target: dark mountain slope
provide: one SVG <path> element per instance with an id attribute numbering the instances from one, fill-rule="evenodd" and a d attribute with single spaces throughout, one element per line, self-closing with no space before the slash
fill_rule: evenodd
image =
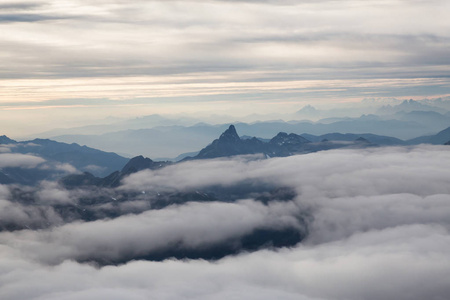
<path id="1" fill-rule="evenodd" d="M 146 169 L 150 169 L 155 170 L 171 164 L 170 162 L 154 161 L 149 158 L 145 158 L 142 156 L 138 156 L 129 160 L 127 164 L 123 167 L 121 171 L 116 171 L 103 178 L 94 176 L 94 175 L 88 172 L 84 172 L 83 174 L 74 174 L 64 177 L 60 181 L 65 187 L 72 188 L 82 186 L 116 187 L 120 185 L 122 179 L 126 176 L 139 171 Z"/>
<path id="2" fill-rule="evenodd" d="M 42 180 L 55 180 L 62 177 L 73 171 L 73 167 L 81 171 L 89 171 L 98 176 L 104 176 L 116 170 L 120 169 L 127 163 L 128 159 L 113 153 L 104 152 L 99 150 L 76 144 L 70 144 L 62 143 L 46 139 L 36 139 L 29 141 L 18 142 L 5 136 L 0 136 L 0 144 L 4 152 L 6 151 L 7 155 L 18 155 L 14 159 L 20 159 L 20 155 L 28 159 L 33 156 L 40 160 L 33 168 L 21 166 L 8 166 L 0 169 L 0 183 L 5 184 L 15 183 L 28 185 L 32 185 Z M 71 166 L 63 165 L 70 164 Z"/>
<path id="3" fill-rule="evenodd" d="M 408 144 L 412 145 L 424 143 L 439 145 L 445 144 L 446 142 L 450 140 L 450 126 L 434 135 L 423 136 L 412 139 L 407 141 Z"/>
<path id="4" fill-rule="evenodd" d="M 254 138 L 242 140 L 237 133 L 234 125 L 230 125 L 226 131 L 222 133 L 219 139 L 214 140 L 211 144 L 201 150 L 193 159 L 203 159 L 221 157 L 238 155 L 262 153 L 266 152 L 266 144 L 258 139 Z"/>
<path id="5" fill-rule="evenodd" d="M 104 176 L 122 168 L 127 163 L 128 159 L 111 152 L 106 152 L 85 146 L 81 146 L 74 143 L 70 144 L 58 142 L 47 139 L 33 139 L 35 140 L 20 142 L 16 142 L 15 147 L 11 149 L 13 153 L 31 154 L 39 156 L 45 159 L 62 163 L 68 163 L 82 171 L 88 171 L 98 176 Z"/>
<path id="6" fill-rule="evenodd" d="M 405 141 L 394 137 L 377 135 L 367 133 L 359 134 L 345 133 L 347 134 L 337 133 L 327 133 L 329 134 L 319 135 L 319 136 L 307 134 L 300 135 L 313 142 L 319 142 L 325 139 L 335 141 L 353 141 L 361 137 L 365 138 L 371 142 L 376 144 L 385 146 L 398 145 L 402 145 L 406 144 Z"/>

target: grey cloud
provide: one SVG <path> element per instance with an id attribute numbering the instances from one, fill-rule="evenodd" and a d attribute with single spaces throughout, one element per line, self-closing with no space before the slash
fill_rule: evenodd
<path id="1" fill-rule="evenodd" d="M 0 23 L 21 22 L 34 22 L 57 19 L 53 16 L 49 16 L 36 14 L 0 14 Z"/>
<path id="2" fill-rule="evenodd" d="M 33 168 L 40 164 L 44 163 L 45 161 L 43 158 L 31 155 L 12 153 L 1 153 L 0 156 L 0 168 L 12 167 Z"/>
<path id="3" fill-rule="evenodd" d="M 47 181 L 43 181 L 38 188 L 38 192 L 36 193 L 37 203 L 47 205 L 70 204 L 76 204 L 78 199 L 71 197 L 71 193 L 58 185 L 58 183 L 54 182 Z"/>
<path id="4" fill-rule="evenodd" d="M 415 147 L 393 147 L 364 150 L 340 150 L 266 160 L 244 157 L 228 160 L 188 162 L 153 172 L 141 172 L 126 178 L 127 191 L 185 190 L 202 189 L 216 185 L 231 187 L 243 181 L 294 187 L 298 194 L 294 201 L 263 204 L 248 199 L 231 203 L 192 203 L 148 211 L 138 215 L 128 215 L 111 220 L 66 224 L 49 230 L 9 232 L 0 233 L 0 298 L 5 299 L 92 299 L 96 298 L 159 299 L 228 299 L 234 297 L 249 299 L 358 300 L 398 299 L 403 300 L 446 299 L 450 293 L 450 259 L 447 252 L 450 247 L 450 189 L 449 152 L 447 147 L 422 145 Z M 138 255 L 146 250 L 177 245 L 196 248 L 241 235 L 256 227 L 298 226 L 297 213 L 309 212 L 307 239 L 294 247 L 275 250 L 263 250 L 226 257 L 214 263 L 202 260 L 131 261 L 123 265 L 98 268 L 72 261 L 94 255 L 114 257 Z M 123 209 L 146 209 L 144 201 L 140 200 Z"/>
<path id="5" fill-rule="evenodd" d="M 2 72 L 4 77 L 48 77 L 62 78 L 108 76 L 155 75 L 234 71 L 254 71 L 260 74 L 255 80 L 271 77 L 262 70 L 272 70 L 286 73 L 284 81 L 291 77 L 309 79 L 319 69 L 327 71 L 314 75 L 321 78 L 400 77 L 424 77 L 448 75 L 445 68 L 430 72 L 428 65 L 446 66 L 447 62 L 448 35 L 446 30 L 439 30 L 425 19 L 416 19 L 422 26 L 419 31 L 415 29 L 416 24 L 410 22 L 419 8 L 431 9 L 426 3 L 415 1 L 412 9 L 395 19 L 390 19 L 394 24 L 390 28 L 375 26 L 377 14 L 361 17 L 361 11 L 366 12 L 381 3 L 372 0 L 361 6 L 353 6 L 351 1 L 265 1 L 261 5 L 255 2 L 250 8 L 244 5 L 241 10 L 235 8 L 233 17 L 219 11 L 224 4 L 230 11 L 233 4 L 237 7 L 246 3 L 238 1 L 194 1 L 187 11 L 183 9 L 190 5 L 174 1 L 144 1 L 133 3 L 118 1 L 119 8 L 113 9 L 103 3 L 96 6 L 102 13 L 89 16 L 89 22 L 103 26 L 86 26 L 85 20 L 75 20 L 59 29 L 66 36 L 84 37 L 75 45 L 69 42 L 61 44 L 45 44 L 24 40 L 18 41 L 6 40 L 1 43 L 2 49 L 11 54 L 12 58 Z M 14 16 L 4 15 L 6 21 L 46 18 L 44 14 L 38 16 L 18 14 Z M 283 4 L 307 4 L 312 13 L 308 14 L 302 9 L 283 8 Z M 386 1 L 386 14 L 392 6 L 399 12 L 405 4 Z M 266 7 L 267 3 L 279 6 L 275 12 Z M 146 28 L 154 28 L 155 36 L 149 36 Z M 61 38 L 58 34 L 50 34 L 49 40 Z M 94 2 L 84 1 L 79 5 L 93 5 Z M 107 33 L 113 31 L 118 38 L 113 38 Z M 355 27 L 353 23 L 361 21 L 360 27 Z M 321 10 L 332 11 L 330 16 Z M 94 41 L 99 47 L 90 47 Z M 350 17 L 344 18 L 345 13 L 349 13 Z M 126 21 L 128 25 L 117 25 Z M 160 39 L 161 34 L 167 38 Z"/>
<path id="6" fill-rule="evenodd" d="M 15 230 L 30 227 L 42 227 L 50 223 L 59 225 L 63 223 L 62 219 L 55 211 L 52 207 L 26 206 L 6 200 L 0 199 L 0 221 L 1 219 L 0 228 L 2 230 Z"/>
<path id="7" fill-rule="evenodd" d="M 11 147 L 5 146 L 6 145 L 1 145 L 0 148 L 0 153 L 10 153 L 11 151 Z"/>
<path id="8" fill-rule="evenodd" d="M 8 233 L 0 234 L 0 240 L 4 243 L 11 241 L 20 249 L 38 261 L 53 264 L 58 264 L 67 259 L 106 261 L 118 261 L 143 256 L 153 251 L 177 247 L 189 249 L 194 248 L 203 248 L 237 238 L 250 233 L 256 228 L 272 228 L 279 229 L 289 226 L 301 227 L 295 218 L 296 208 L 291 204 L 275 204 L 267 206 L 249 200 L 232 203 L 215 203 L 205 204 L 193 203 L 178 207 L 170 207 L 163 210 L 152 210 L 139 215 L 135 215 L 120 217 L 113 220 L 102 220 L 86 223 L 74 223 L 43 232 L 24 231 L 12 234 Z"/>
<path id="9" fill-rule="evenodd" d="M 30 10 L 35 9 L 41 6 L 42 4 L 35 2 L 17 2 L 4 3 L 0 4 L 0 10 Z"/>
<path id="10" fill-rule="evenodd" d="M 424 145 L 416 147 L 401 147 L 379 148 L 360 150 L 340 150 L 314 153 L 283 158 L 274 158 L 267 160 L 255 160 L 250 157 L 239 157 L 233 160 L 223 159 L 186 162 L 155 171 L 144 171 L 133 174 L 124 180 L 123 189 L 180 189 L 189 188 L 193 189 L 213 185 L 232 185 L 244 180 L 258 180 L 264 182 L 290 186 L 297 189 L 299 194 L 311 199 L 321 196 L 333 198 L 348 196 L 389 194 L 400 193 L 411 193 L 419 195 L 427 195 L 431 193 L 450 193 L 450 187 L 446 184 L 450 175 L 450 171 L 440 168 L 441 161 L 432 159 L 433 155 L 445 161 L 448 156 L 444 146 L 428 146 Z M 422 180 L 426 174 L 428 180 Z"/>
<path id="11" fill-rule="evenodd" d="M 450 245 L 448 233 L 437 227 L 429 226 L 399 227 L 384 231 L 376 231 L 363 235 L 357 235 L 351 240 L 323 245 L 317 248 L 301 247 L 277 252 L 263 251 L 227 258 L 215 263 L 200 261 L 131 262 L 125 265 L 99 269 L 69 261 L 51 268 L 43 268 L 39 265 L 26 260 L 17 260 L 17 255 L 7 248 L 2 248 L 3 257 L 10 259 L 0 261 L 4 275 L 14 270 L 17 276 L 14 285 L 7 285 L 8 277 L 0 276 L 2 298 L 10 300 L 21 299 L 75 299 L 79 298 L 88 299 L 111 297 L 134 299 L 156 298 L 161 299 L 227 299 L 233 296 L 248 299 L 300 299 L 308 300 L 327 299 L 371 300 L 386 299 L 414 300 L 425 299 L 445 299 L 450 291 L 449 287 L 450 263 L 446 250 Z M 19 262 L 22 268 L 15 270 Z"/>

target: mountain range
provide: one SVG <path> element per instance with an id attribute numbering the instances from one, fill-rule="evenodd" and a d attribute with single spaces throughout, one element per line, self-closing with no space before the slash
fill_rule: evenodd
<path id="1" fill-rule="evenodd" d="M 299 135 L 281 132 L 267 142 L 255 137 L 244 139 L 240 138 L 234 125 L 230 125 L 221 135 L 210 144 L 198 152 L 198 154 L 192 157 L 186 157 L 182 161 L 227 157 L 239 155 L 258 154 L 263 154 L 266 158 L 275 157 L 280 157 L 326 150 L 342 148 L 362 148 L 375 146 L 377 145 L 360 136 L 351 141 L 346 141 L 342 139 L 338 141 L 329 140 L 325 139 L 318 142 L 313 142 Z M 154 170 L 173 164 L 166 161 L 154 161 L 141 155 L 133 158 L 119 171 L 114 172 L 103 178 L 97 177 L 88 172 L 81 174 L 75 174 L 64 177 L 60 182 L 65 186 L 69 188 L 85 186 L 116 187 L 120 185 L 120 181 L 126 176 L 144 169 L 149 169 Z M 352 135 L 342 135 L 346 138 L 353 137 Z"/>
<path id="2" fill-rule="evenodd" d="M 106 152 L 85 146 L 81 146 L 74 143 L 70 144 L 58 142 L 47 139 L 37 139 L 19 142 L 11 139 L 5 136 L 0 136 L 0 146 L 1 156 L 6 164 L 8 160 L 20 160 L 21 158 L 34 159 L 37 163 L 32 167 L 21 167 L 8 164 L 0 170 L 0 183 L 11 183 L 32 184 L 44 179 L 55 179 L 66 173 L 77 171 L 88 171 L 98 176 L 104 176 L 122 168 L 128 162 L 127 158 L 121 156 L 111 152 Z"/>
<path id="3" fill-rule="evenodd" d="M 162 168 L 172 163 L 169 162 L 155 162 L 149 158 L 145 158 L 142 156 L 138 156 L 129 160 L 127 164 L 119 171 L 115 171 L 103 178 L 94 176 L 94 175 L 88 172 L 85 172 L 81 174 L 72 174 L 65 177 L 61 179 L 61 183 L 66 187 L 71 188 L 81 186 L 94 186 L 111 187 L 115 187 L 119 186 L 122 179 L 127 176 L 131 174 L 145 169 L 149 169 L 153 170 Z"/>
<path id="4" fill-rule="evenodd" d="M 399 112 L 390 116 L 363 115 L 357 118 L 337 118 L 320 120 L 316 122 L 306 121 L 284 121 L 280 120 L 249 123 L 234 123 L 237 130 L 243 135 L 269 139 L 281 132 L 292 133 L 304 136 L 304 134 L 320 136 L 331 133 L 351 133 L 359 135 L 370 133 L 376 135 L 393 137 L 403 141 L 425 135 L 429 135 L 450 126 L 450 116 L 433 111 L 412 111 L 410 112 Z M 74 142 L 106 151 L 111 151 L 128 156 L 134 156 L 141 155 L 158 158 L 158 160 L 168 160 L 177 156 L 181 153 L 193 152 L 205 146 L 227 129 L 228 124 L 213 125 L 204 123 L 200 123 L 190 126 L 173 125 L 169 126 L 158 126 L 151 128 L 131 129 L 100 134 L 74 134 L 53 136 L 52 139 L 62 142 Z"/>
<path id="5" fill-rule="evenodd" d="M 4 136 L 0 136 L 0 154 L 5 158 L 7 154 L 25 155 L 27 159 L 40 159 L 35 167 L 3 166 L 0 170 L 0 184 L 16 183 L 32 185 L 41 180 L 54 180 L 62 177 L 62 183 L 69 187 L 85 185 L 116 187 L 126 175 L 145 169 L 155 170 L 173 163 L 168 161 L 155 161 L 140 155 L 135 157 L 130 160 L 114 153 L 99 150 L 73 143 L 69 144 L 45 139 L 37 139 L 19 142 Z M 243 138 L 239 137 L 235 125 L 229 125 L 218 138 L 192 156 L 180 155 L 183 159 L 181 161 L 213 158 L 252 154 L 262 154 L 268 157 L 280 157 L 339 148 L 361 148 L 378 146 L 413 145 L 422 143 L 437 144 L 447 144 L 450 140 L 450 127 L 433 135 L 426 135 L 405 141 L 394 137 L 366 133 L 362 134 L 356 134 L 328 133 L 323 135 L 301 134 L 278 132 L 272 139 L 267 139 L 247 136 Z M 204 131 L 212 131 L 212 127 L 204 125 Z M 240 126 L 248 128 L 248 124 L 239 123 Z M 277 123 L 263 123 L 264 127 Z M 186 130 L 184 126 L 179 130 Z M 223 127 L 219 126 L 215 129 Z"/>
<path id="6" fill-rule="evenodd" d="M 317 142 L 313 142 L 300 135 L 292 133 L 288 134 L 284 132 L 280 132 L 274 137 L 267 142 L 255 137 L 247 139 L 241 139 L 238 134 L 234 125 L 230 125 L 228 129 L 209 145 L 201 150 L 196 156 L 186 158 L 183 160 L 205 159 L 238 155 L 255 154 L 263 154 L 267 157 L 279 157 L 288 156 L 301 153 L 306 153 L 346 147 L 360 147 L 375 146 L 364 137 L 356 137 L 353 141 L 346 143 L 332 141 L 325 139 Z"/>

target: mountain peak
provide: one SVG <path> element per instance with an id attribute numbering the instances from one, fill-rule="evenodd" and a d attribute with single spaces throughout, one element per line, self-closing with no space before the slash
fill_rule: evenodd
<path id="1" fill-rule="evenodd" d="M 284 132 L 279 132 L 275 137 L 271 139 L 269 143 L 273 145 L 283 146 L 284 145 L 300 145 L 305 143 L 309 143 L 310 141 L 303 137 L 299 135 L 291 133 L 292 134 L 288 134 Z"/>
<path id="2" fill-rule="evenodd" d="M 16 141 L 11 139 L 5 135 L 1 135 L 3 136 L 0 136 L 0 144 L 13 144 L 17 143 Z"/>
<path id="3" fill-rule="evenodd" d="M 228 129 L 224 132 L 221 135 L 219 139 L 221 141 L 230 141 L 228 142 L 235 141 L 240 141 L 240 139 L 239 135 L 238 135 L 234 125 L 230 125 Z"/>
<path id="4" fill-rule="evenodd" d="M 311 113 L 316 114 L 318 112 L 316 108 L 309 104 L 303 107 L 299 110 L 296 112 L 300 114 L 302 113 L 311 114 Z"/>
<path id="5" fill-rule="evenodd" d="M 124 173 L 132 173 L 145 169 L 153 167 L 155 163 L 154 161 L 149 158 L 145 158 L 141 155 L 139 155 L 129 160 L 129 162 L 123 167 L 121 172 Z"/>

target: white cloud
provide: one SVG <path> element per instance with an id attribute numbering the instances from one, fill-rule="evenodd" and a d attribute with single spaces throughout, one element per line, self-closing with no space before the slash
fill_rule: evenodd
<path id="1" fill-rule="evenodd" d="M 33 168 L 40 164 L 46 162 L 43 158 L 31 155 L 22 154 L 14 153 L 0 153 L 0 168 L 10 167 Z"/>
<path id="2" fill-rule="evenodd" d="M 202 248 L 239 238 L 250 233 L 256 228 L 274 228 L 279 229 L 290 226 L 301 228 L 295 217 L 296 210 L 293 204 L 265 206 L 260 203 L 247 200 L 235 203 L 211 203 L 205 204 L 193 203 L 178 207 L 171 207 L 161 210 L 153 210 L 137 215 L 124 216 L 111 220 L 102 220 L 86 223 L 73 223 L 41 232 L 27 231 L 0 234 L 0 239 L 4 244 L 9 241 L 39 261 L 54 264 L 60 263 L 65 259 L 118 261 L 148 254 L 156 250 L 165 250 L 176 247 L 189 249 Z"/>
<path id="3" fill-rule="evenodd" d="M 58 183 L 49 181 L 42 181 L 40 185 L 36 194 L 36 199 L 38 204 L 50 205 L 67 204 L 76 204 L 78 199 L 74 199 L 70 192 L 58 185 Z"/>
<path id="4" fill-rule="evenodd" d="M 134 299 L 227 299 L 234 297 L 249 299 L 300 299 L 308 300 L 327 299 L 371 300 L 382 299 L 445 299 L 449 292 L 450 261 L 446 250 L 450 245 L 450 239 L 446 231 L 434 226 L 413 226 L 405 228 L 398 227 L 387 230 L 355 235 L 352 239 L 322 245 L 318 247 L 301 247 L 277 252 L 263 251 L 227 258 L 217 262 L 196 261 L 132 262 L 125 265 L 106 267 L 99 269 L 69 261 L 55 267 L 45 267 L 18 257 L 9 249 L 2 249 L 2 257 L 7 259 L 1 260 L 2 272 L 0 279 L 2 299 L 95 299 L 107 297 Z M 8 284 L 12 279 L 15 284 Z"/>
<path id="5" fill-rule="evenodd" d="M 124 189 L 130 188 L 139 190 L 152 189 L 193 189 L 213 185 L 233 185 L 245 180 L 250 180 L 289 186 L 296 189 L 305 201 L 314 202 L 321 197 L 334 198 L 348 196 L 364 196 L 404 193 L 411 193 L 419 195 L 428 195 L 432 193 L 450 193 L 450 187 L 447 183 L 450 175 L 450 170 L 441 167 L 442 163 L 450 158 L 450 154 L 445 146 L 424 146 L 410 148 L 404 147 L 380 148 L 374 148 L 362 150 L 341 150 L 327 151 L 283 158 L 274 158 L 267 160 L 247 160 L 251 157 L 239 157 L 233 160 L 221 159 L 188 162 L 167 167 L 163 169 L 154 171 L 148 170 L 133 174 L 124 180 Z"/>
<path id="6" fill-rule="evenodd" d="M 292 202 L 274 202 L 266 206 L 251 199 L 233 203 L 191 203 L 108 220 L 68 224 L 49 230 L 0 233 L 0 297 L 7 300 L 24 299 L 120 299 L 218 299 L 241 298 L 245 299 L 360 300 L 397 299 L 401 300 L 446 299 L 450 293 L 450 259 L 447 252 L 450 247 L 450 173 L 448 169 L 450 154 L 445 146 L 420 146 L 408 148 L 393 147 L 364 150 L 337 150 L 269 160 L 252 160 L 244 159 L 189 162 L 151 172 L 141 172 L 126 178 L 127 189 L 175 189 L 182 190 L 201 189 L 209 185 L 238 185 L 242 180 L 296 188 L 298 195 Z M 257 226 L 275 227 L 295 223 L 293 217 L 299 212 L 309 215 L 307 239 L 292 249 L 263 250 L 227 257 L 215 262 L 201 260 L 131 261 L 123 265 L 98 268 L 70 260 L 96 255 L 103 256 L 138 255 L 142 250 L 179 244 L 189 247 L 197 247 L 242 234 Z"/>

